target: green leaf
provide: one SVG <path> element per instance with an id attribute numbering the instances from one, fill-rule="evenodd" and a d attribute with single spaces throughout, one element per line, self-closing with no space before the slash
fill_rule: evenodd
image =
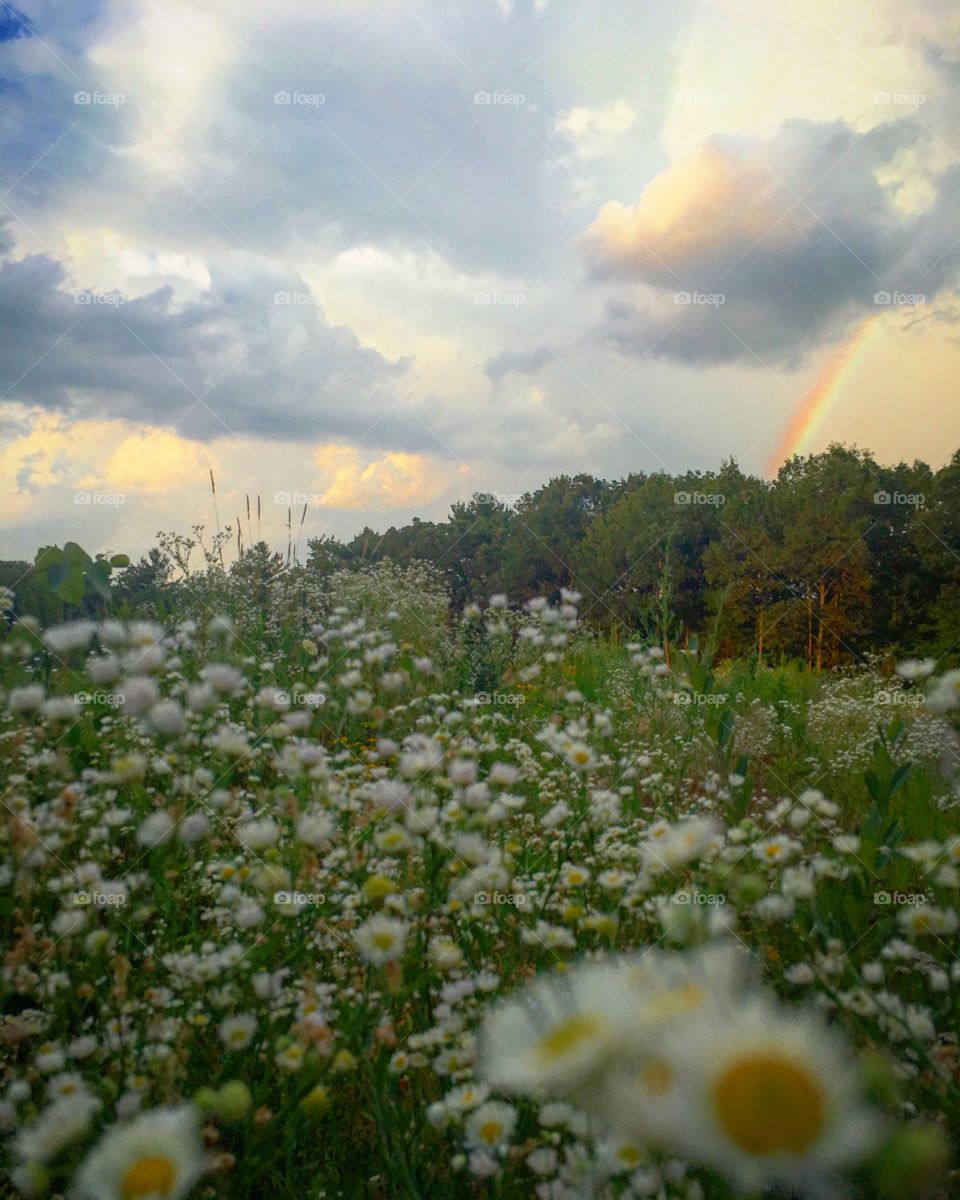
<path id="1" fill-rule="evenodd" d="M 68 562 L 75 564 L 84 564 L 91 561 L 90 555 L 78 544 L 74 542 L 67 542 L 63 549 L 63 553 Z"/>
<path id="2" fill-rule="evenodd" d="M 74 566 L 69 569 L 56 589 L 57 593 L 61 599 L 68 603 L 77 604 L 82 601 L 85 592 L 83 572 L 79 566 Z"/>
<path id="3" fill-rule="evenodd" d="M 59 547 L 52 546 L 38 549 L 35 560 L 35 566 L 41 570 L 47 570 L 52 566 L 64 562 L 64 553 Z"/>
<path id="4" fill-rule="evenodd" d="M 109 580 L 110 572 L 110 564 L 103 560 L 88 563 L 85 569 L 85 576 L 88 583 L 99 595 L 108 600 L 110 596 Z"/>
<path id="5" fill-rule="evenodd" d="M 112 556 L 109 560 L 111 566 L 115 568 L 123 568 L 130 565 L 130 558 L 125 554 L 120 553 Z"/>
<path id="6" fill-rule="evenodd" d="M 889 795 L 892 796 L 905 784 L 913 772 L 914 768 L 914 764 L 908 763 L 902 765 L 897 769 L 892 778 L 889 789 Z"/>

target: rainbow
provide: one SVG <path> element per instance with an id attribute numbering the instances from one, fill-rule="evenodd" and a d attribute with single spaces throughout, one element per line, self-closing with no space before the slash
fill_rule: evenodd
<path id="1" fill-rule="evenodd" d="M 808 446 L 825 413 L 855 369 L 879 329 L 879 315 L 868 317 L 855 333 L 839 349 L 830 363 L 816 381 L 798 401 L 785 434 L 768 463 L 767 474 L 774 476 L 783 462 Z"/>

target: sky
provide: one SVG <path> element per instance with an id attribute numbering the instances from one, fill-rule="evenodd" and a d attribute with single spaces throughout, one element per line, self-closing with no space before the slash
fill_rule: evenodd
<path id="1" fill-rule="evenodd" d="M 732 456 L 745 471 L 771 476 L 789 453 L 819 451 L 834 439 L 872 449 L 881 461 L 947 462 L 960 443 L 960 8 L 951 0 L 275 0 L 19 0 L 0 7 L 0 554 L 31 559 L 38 545 L 77 540 L 88 549 L 144 554 L 159 531 L 232 523 L 259 494 L 263 537 L 285 546 L 287 509 L 307 506 L 306 537 L 445 517 L 451 503 L 480 491 L 510 501 L 561 473 L 712 470 Z"/>

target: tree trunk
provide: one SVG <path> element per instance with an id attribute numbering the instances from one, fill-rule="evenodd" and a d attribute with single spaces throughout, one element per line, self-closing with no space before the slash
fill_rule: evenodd
<path id="1" fill-rule="evenodd" d="M 823 617 L 826 606 L 826 586 L 821 582 L 818 586 L 818 615 L 816 645 L 816 669 L 818 673 L 823 669 L 824 632 L 825 627 Z"/>

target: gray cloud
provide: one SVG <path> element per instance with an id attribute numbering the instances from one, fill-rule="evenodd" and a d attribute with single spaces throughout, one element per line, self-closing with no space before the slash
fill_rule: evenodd
<path id="1" fill-rule="evenodd" d="M 505 349 L 493 357 L 486 363 L 485 372 L 492 381 L 499 381 L 511 372 L 522 374 L 534 374 L 556 358 L 554 352 L 545 346 L 536 346 L 530 349 L 517 351 Z"/>
<path id="2" fill-rule="evenodd" d="M 917 122 L 903 121 L 860 134 L 845 124 L 791 121 L 767 142 L 728 138 L 711 139 L 666 222 L 656 188 L 635 209 L 608 205 L 592 228 L 587 248 L 594 278 L 615 286 L 598 336 L 628 355 L 651 354 L 700 365 L 761 358 L 794 367 L 815 347 L 836 340 L 865 315 L 877 312 L 876 293 L 904 293 L 932 298 L 955 279 L 960 261 L 960 168 L 950 167 L 936 181 L 936 198 L 922 213 L 907 214 L 894 205 L 892 189 L 880 185 L 877 173 L 924 136 Z M 625 279 L 635 285 L 628 294 L 616 286 Z"/>
<path id="3" fill-rule="evenodd" d="M 0 390 L 6 401 L 82 417 L 124 418 L 149 425 L 174 425 L 185 436 L 203 440 L 231 433 L 287 439 L 361 437 L 377 421 L 371 444 L 413 449 L 423 444 L 422 425 L 396 402 L 395 388 L 407 373 L 408 360 L 391 361 L 363 344 L 349 328 L 328 323 L 306 284 L 295 273 L 243 254 L 233 254 L 211 268 L 211 288 L 196 301 L 178 306 L 173 289 L 167 286 L 137 299 L 68 291 L 64 265 L 48 255 L 9 258 L 9 245 L 0 269 Z"/>

